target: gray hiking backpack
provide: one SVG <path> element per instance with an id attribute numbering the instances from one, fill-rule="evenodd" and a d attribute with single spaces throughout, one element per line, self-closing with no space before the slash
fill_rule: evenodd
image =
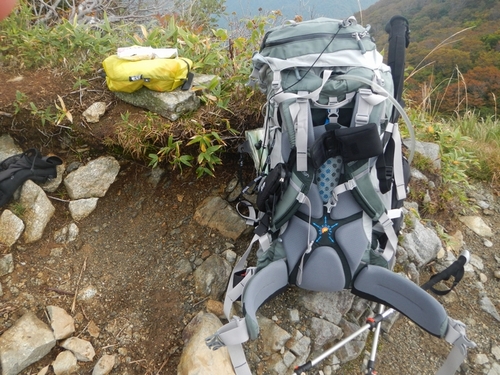
<path id="1" fill-rule="evenodd" d="M 251 211 L 245 218 L 256 227 L 253 239 L 234 269 L 225 298 L 224 311 L 229 322 L 207 340 L 207 345 L 213 350 L 227 346 L 237 375 L 250 374 L 241 343 L 258 337 L 259 331 L 256 312 L 263 303 L 292 285 L 312 291 L 334 292 L 348 289 L 356 295 L 391 307 L 404 314 L 428 332 L 456 344 L 461 355 L 447 361 L 438 374 L 452 374 L 463 360 L 467 346 L 474 345 L 465 338 L 465 325 L 448 317 L 443 307 L 425 291 L 410 281 L 392 272 L 402 215 L 402 202 L 406 197 L 412 151 L 405 159 L 397 119 L 402 116 L 413 135 L 410 122 L 396 96 L 400 96 L 401 79 L 394 78 L 394 67 L 385 64 L 369 33 L 369 29 L 357 24 L 354 16 L 344 20 L 321 18 L 297 23 L 291 22 L 267 32 L 258 53 L 254 54 L 251 81 L 267 94 L 266 114 L 263 128 L 247 131 L 246 151 L 252 155 L 258 177 L 253 181 L 257 195 L 257 211 L 251 204 L 243 204 Z M 246 261 L 254 246 L 258 246 L 256 267 L 246 267 Z M 232 304 L 241 299 L 243 317 L 232 316 Z M 409 41 L 403 33 L 403 48 L 403 52 Z"/>

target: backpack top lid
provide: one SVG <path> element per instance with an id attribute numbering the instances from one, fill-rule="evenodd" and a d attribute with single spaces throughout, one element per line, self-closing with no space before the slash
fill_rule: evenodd
<path id="1" fill-rule="evenodd" d="M 344 21 L 330 18 L 322 18 L 296 23 L 291 21 L 281 26 L 271 29 L 265 34 L 259 53 L 254 56 L 254 66 L 261 59 L 274 63 L 277 70 L 282 70 L 281 65 L 286 62 L 285 67 L 305 67 L 313 65 L 317 67 L 334 66 L 363 66 L 375 69 L 382 63 L 383 58 L 377 51 L 376 46 L 369 33 L 370 26 L 364 27 L 358 24 L 353 16 Z"/>

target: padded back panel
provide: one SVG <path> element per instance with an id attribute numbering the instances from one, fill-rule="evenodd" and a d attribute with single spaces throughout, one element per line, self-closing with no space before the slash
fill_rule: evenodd
<path id="1" fill-rule="evenodd" d="M 343 290 L 345 287 L 345 277 L 341 260 L 335 250 L 330 247 L 322 246 L 317 248 L 312 252 L 305 265 L 300 288 L 316 291 L 333 292 Z"/>

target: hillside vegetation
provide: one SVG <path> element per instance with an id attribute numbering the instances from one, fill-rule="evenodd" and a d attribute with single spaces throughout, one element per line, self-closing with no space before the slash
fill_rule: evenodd
<path id="1" fill-rule="evenodd" d="M 363 12 L 364 19 L 374 26 L 376 38 L 383 44 L 387 39 L 383 28 L 392 15 L 401 14 L 410 21 L 411 35 L 411 43 L 408 49 L 407 90 L 408 98 L 418 105 L 423 105 L 426 109 L 434 112 L 451 113 L 456 111 L 479 110 L 483 116 L 497 115 L 500 92 L 500 2 L 496 0 L 381 0 Z"/>
<path id="2" fill-rule="evenodd" d="M 50 70 L 51 74 L 65 76 L 73 85 L 43 101 L 37 101 L 26 91 L 19 90 L 0 110 L 11 115 L 13 119 L 0 117 L 1 130 L 8 132 L 14 123 L 26 125 L 36 135 L 43 134 L 51 141 L 57 141 L 65 136 L 77 140 L 85 131 L 78 120 L 93 98 L 92 93 L 98 92 L 116 106 L 116 101 L 109 92 L 104 92 L 100 72 L 102 61 L 119 47 L 129 45 L 178 48 L 180 55 L 194 60 L 194 72 L 216 74 L 221 79 L 212 83 L 199 95 L 204 106 L 196 113 L 173 122 L 147 111 L 137 110 L 134 114 L 120 113 L 113 125 L 99 141 L 111 150 L 155 166 L 170 166 L 180 171 L 193 166 L 199 176 L 216 174 L 224 152 L 234 152 L 243 139 L 245 130 L 262 125 L 261 108 L 264 103 L 263 95 L 246 86 L 251 69 L 251 56 L 258 48 L 266 30 L 282 21 L 277 13 L 260 14 L 250 19 L 241 20 L 237 30 L 218 29 L 213 15 L 223 11 L 223 0 L 211 0 L 181 4 L 176 13 L 155 15 L 145 18 L 130 17 L 124 10 L 97 8 L 82 15 L 77 1 L 72 7 L 57 1 L 20 0 L 20 6 L 6 19 L 0 22 L 0 65 L 10 78 L 23 71 Z M 497 99 L 500 94 L 500 31 L 497 26 L 500 16 L 500 3 L 496 0 L 463 1 L 449 0 L 382 0 L 358 16 L 358 20 L 371 25 L 380 50 L 386 50 L 387 35 L 383 29 L 392 15 L 400 14 L 409 19 L 412 40 L 408 50 L 406 88 L 404 95 L 408 111 L 419 139 L 440 143 L 443 164 L 441 193 L 443 202 L 453 199 L 465 199 L 459 187 L 474 178 L 498 185 L 500 173 L 500 128 L 497 115 Z M 416 159 L 417 167 L 434 173 L 429 162 Z M 70 100 L 76 92 L 81 94 L 79 100 Z M 444 207 L 429 207 L 430 212 Z"/>

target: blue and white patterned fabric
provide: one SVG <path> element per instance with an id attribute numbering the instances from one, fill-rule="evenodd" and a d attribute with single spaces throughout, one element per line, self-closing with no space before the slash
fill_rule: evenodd
<path id="1" fill-rule="evenodd" d="M 327 159 L 319 169 L 316 179 L 322 201 L 326 203 L 329 199 L 331 197 L 332 191 L 338 184 L 341 172 L 342 160 L 342 156 L 335 156 Z"/>

